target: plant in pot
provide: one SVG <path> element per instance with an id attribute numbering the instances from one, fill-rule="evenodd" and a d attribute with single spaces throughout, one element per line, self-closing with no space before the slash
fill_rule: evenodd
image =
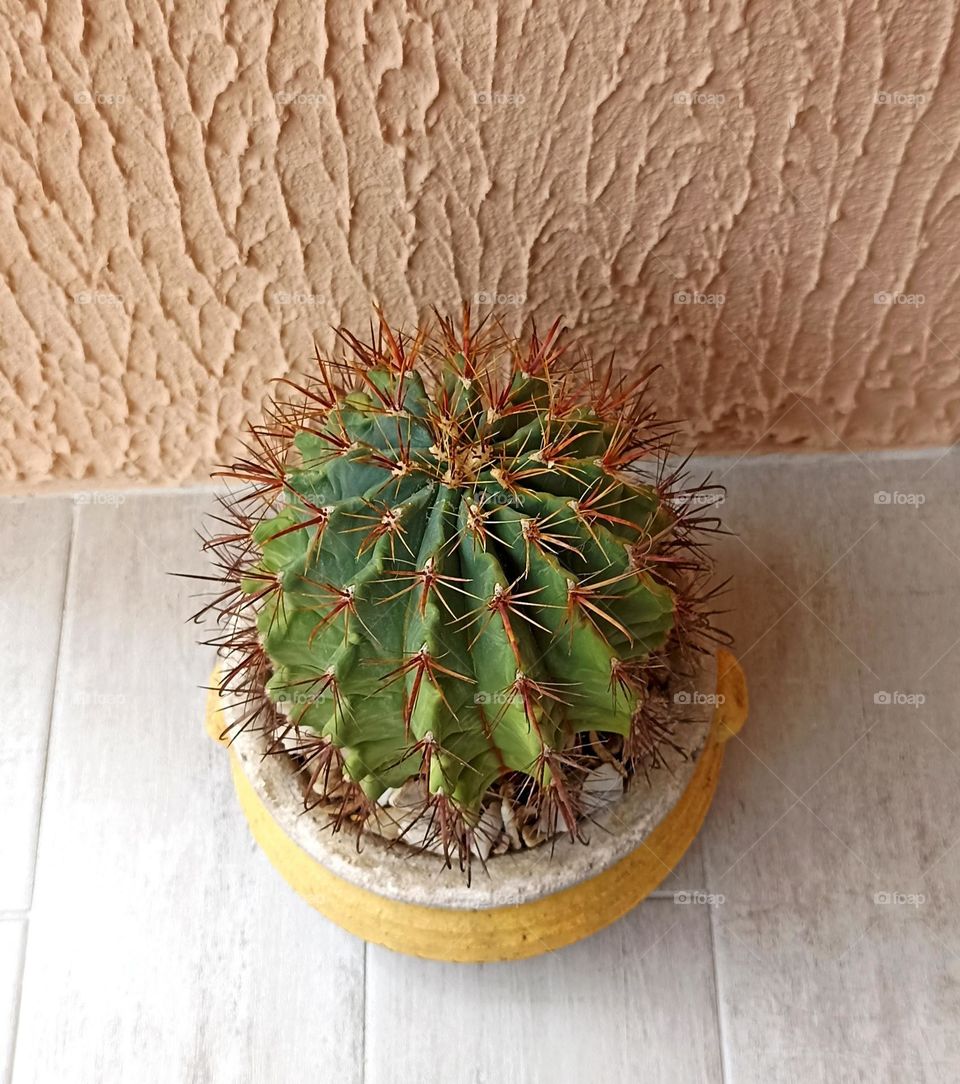
<path id="1" fill-rule="evenodd" d="M 406 336 L 381 320 L 365 342 L 343 329 L 337 356 L 317 359 L 313 376 L 287 387 L 249 434 L 244 454 L 223 473 L 231 480 L 215 533 L 204 540 L 222 582 L 210 606 L 219 619 L 219 661 L 207 726 L 229 746 L 237 791 L 256 837 L 288 882 L 317 908 L 360 936 L 418 955 L 463 960 L 516 958 L 566 944 L 621 916 L 669 873 L 700 827 L 714 789 L 724 739 L 742 723 L 747 708 L 742 674 L 712 624 L 714 592 L 703 540 L 716 526 L 707 488 L 686 490 L 681 472 L 667 467 L 671 428 L 658 421 L 645 396 L 648 375 L 626 379 L 564 349 L 558 326 L 520 342 L 495 328 L 472 328 L 467 309 L 460 321 L 439 317 Z"/>

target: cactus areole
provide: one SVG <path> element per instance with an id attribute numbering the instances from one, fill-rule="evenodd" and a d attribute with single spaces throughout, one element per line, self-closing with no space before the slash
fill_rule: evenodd
<path id="1" fill-rule="evenodd" d="M 612 364 L 597 365 L 564 349 L 557 326 L 519 341 L 489 328 L 472 329 L 467 312 L 461 320 L 438 318 L 407 336 L 381 322 L 365 343 L 342 329 L 337 356 L 316 359 L 314 374 L 299 383 L 290 382 L 246 440 L 246 453 L 222 473 L 232 480 L 217 535 L 206 539 L 224 586 L 212 605 L 221 623 L 222 695 L 244 705 L 238 726 L 262 728 L 278 750 L 291 732 L 310 775 L 307 800 L 329 802 L 335 827 L 375 818 L 385 795 L 413 781 L 421 829 L 406 839 L 468 865 L 484 804 L 493 801 L 520 801 L 551 829 L 576 835 L 586 810 L 583 782 L 591 765 L 610 763 L 625 781 L 659 766 L 665 745 L 681 750 L 663 691 L 677 667 L 689 667 L 713 637 L 701 533 L 716 528 L 702 489 L 684 490 L 681 474 L 666 467 L 672 429 L 657 419 L 645 396 L 648 375 L 620 377 Z"/>

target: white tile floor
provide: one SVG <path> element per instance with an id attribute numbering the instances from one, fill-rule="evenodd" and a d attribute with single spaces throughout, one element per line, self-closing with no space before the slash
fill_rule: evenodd
<path id="1" fill-rule="evenodd" d="M 920 455 L 712 460 L 709 464 L 729 489 L 723 517 L 736 534 L 717 545 L 721 567 L 735 576 L 728 621 L 751 686 L 753 715 L 728 754 L 718 796 L 699 842 L 662 891 L 617 925 L 578 946 L 529 962 L 478 967 L 429 964 L 365 946 L 331 926 L 295 898 L 254 848 L 232 795 L 225 758 L 203 735 L 201 714 L 210 655 L 194 646 L 187 584 L 166 572 L 201 569 L 192 532 L 210 492 L 99 495 L 0 501 L 0 540 L 5 568 L 0 631 L 0 1067 L 15 1082 L 184 1081 L 516 1081 L 953 1081 L 960 1078 L 960 621 L 960 453 Z M 684 887 L 714 894 L 713 906 L 674 903 L 672 892 Z"/>

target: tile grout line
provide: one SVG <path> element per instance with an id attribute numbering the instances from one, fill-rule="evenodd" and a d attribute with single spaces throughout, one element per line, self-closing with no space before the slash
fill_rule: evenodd
<path id="1" fill-rule="evenodd" d="M 72 565 L 75 558 L 79 511 L 77 504 L 73 503 L 71 511 L 71 524 L 61 594 L 60 619 L 57 638 L 56 655 L 44 746 L 40 796 L 40 806 L 38 811 L 36 841 L 27 912 L 32 909 L 40 842 L 40 833 L 49 762 L 50 744 L 60 682 L 61 655 L 62 651 L 69 589 L 72 578 Z"/>
<path id="2" fill-rule="evenodd" d="M 39 806 L 36 827 L 36 841 L 30 885 L 28 908 L 22 914 L 23 930 L 18 977 L 13 1017 L 14 1029 L 9 1058 L 9 1081 L 13 1080 L 22 1006 L 22 1000 L 31 917 L 35 891 L 49 760 L 50 744 L 58 694 L 64 631 L 67 621 L 67 606 L 75 556 L 79 514 L 78 505 L 73 501 L 71 509 L 71 521 L 61 595 L 60 621 L 57 635 L 56 656 L 44 747 Z"/>
<path id="3" fill-rule="evenodd" d="M 714 986 L 714 998 L 720 1065 L 720 1080 L 722 1084 L 732 1080 L 732 1076 L 728 1065 L 726 1039 L 723 1021 L 723 1012 L 722 997 L 720 985 L 720 970 L 717 949 L 715 914 L 715 906 L 707 904 Z M 708 878 L 704 877 L 705 883 Z"/>
<path id="4" fill-rule="evenodd" d="M 361 1046 L 359 1063 L 360 1071 L 360 1084 L 366 1084 L 367 1076 L 367 1025 L 368 1003 L 367 988 L 369 943 L 364 939 L 362 958 L 362 1004 L 360 1018 L 361 1031 L 360 1042 Z"/>
<path id="5" fill-rule="evenodd" d="M 22 927 L 20 939 L 18 965 L 16 971 L 16 982 L 12 1018 L 17 1022 L 11 1040 L 6 1063 L 3 1067 L 5 1084 L 12 1084 L 16 1047 L 16 1039 L 19 1028 L 19 1019 L 22 997 L 23 976 L 25 968 L 26 948 L 29 926 L 29 914 L 25 913 L 20 920 Z"/>

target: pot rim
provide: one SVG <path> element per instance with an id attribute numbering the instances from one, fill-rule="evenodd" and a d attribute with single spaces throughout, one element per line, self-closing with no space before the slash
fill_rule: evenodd
<path id="1" fill-rule="evenodd" d="M 718 662 L 714 654 L 700 657 L 701 669 L 692 676 L 675 675 L 671 686 L 674 698 L 686 693 L 683 722 L 679 722 L 674 738 L 686 751 L 686 759 L 669 749 L 663 750 L 667 766 L 651 772 L 649 781 L 637 775 L 622 798 L 581 824 L 589 843 L 572 842 L 565 834 L 536 847 L 489 857 L 485 867 L 475 859 L 469 886 L 458 868 L 446 869 L 440 856 L 394 844 L 370 832 L 359 838 L 355 830 L 331 831 L 327 815 L 320 809 L 304 810 L 301 772 L 287 754 L 266 755 L 266 741 L 262 732 L 240 732 L 229 745 L 235 762 L 277 824 L 302 850 L 337 876 L 376 895 L 416 905 L 461 910 L 483 910 L 523 904 L 568 889 L 609 869 L 644 842 L 684 793 L 707 742 L 713 721 Z M 237 719 L 229 704 L 219 702 L 228 724 Z"/>

